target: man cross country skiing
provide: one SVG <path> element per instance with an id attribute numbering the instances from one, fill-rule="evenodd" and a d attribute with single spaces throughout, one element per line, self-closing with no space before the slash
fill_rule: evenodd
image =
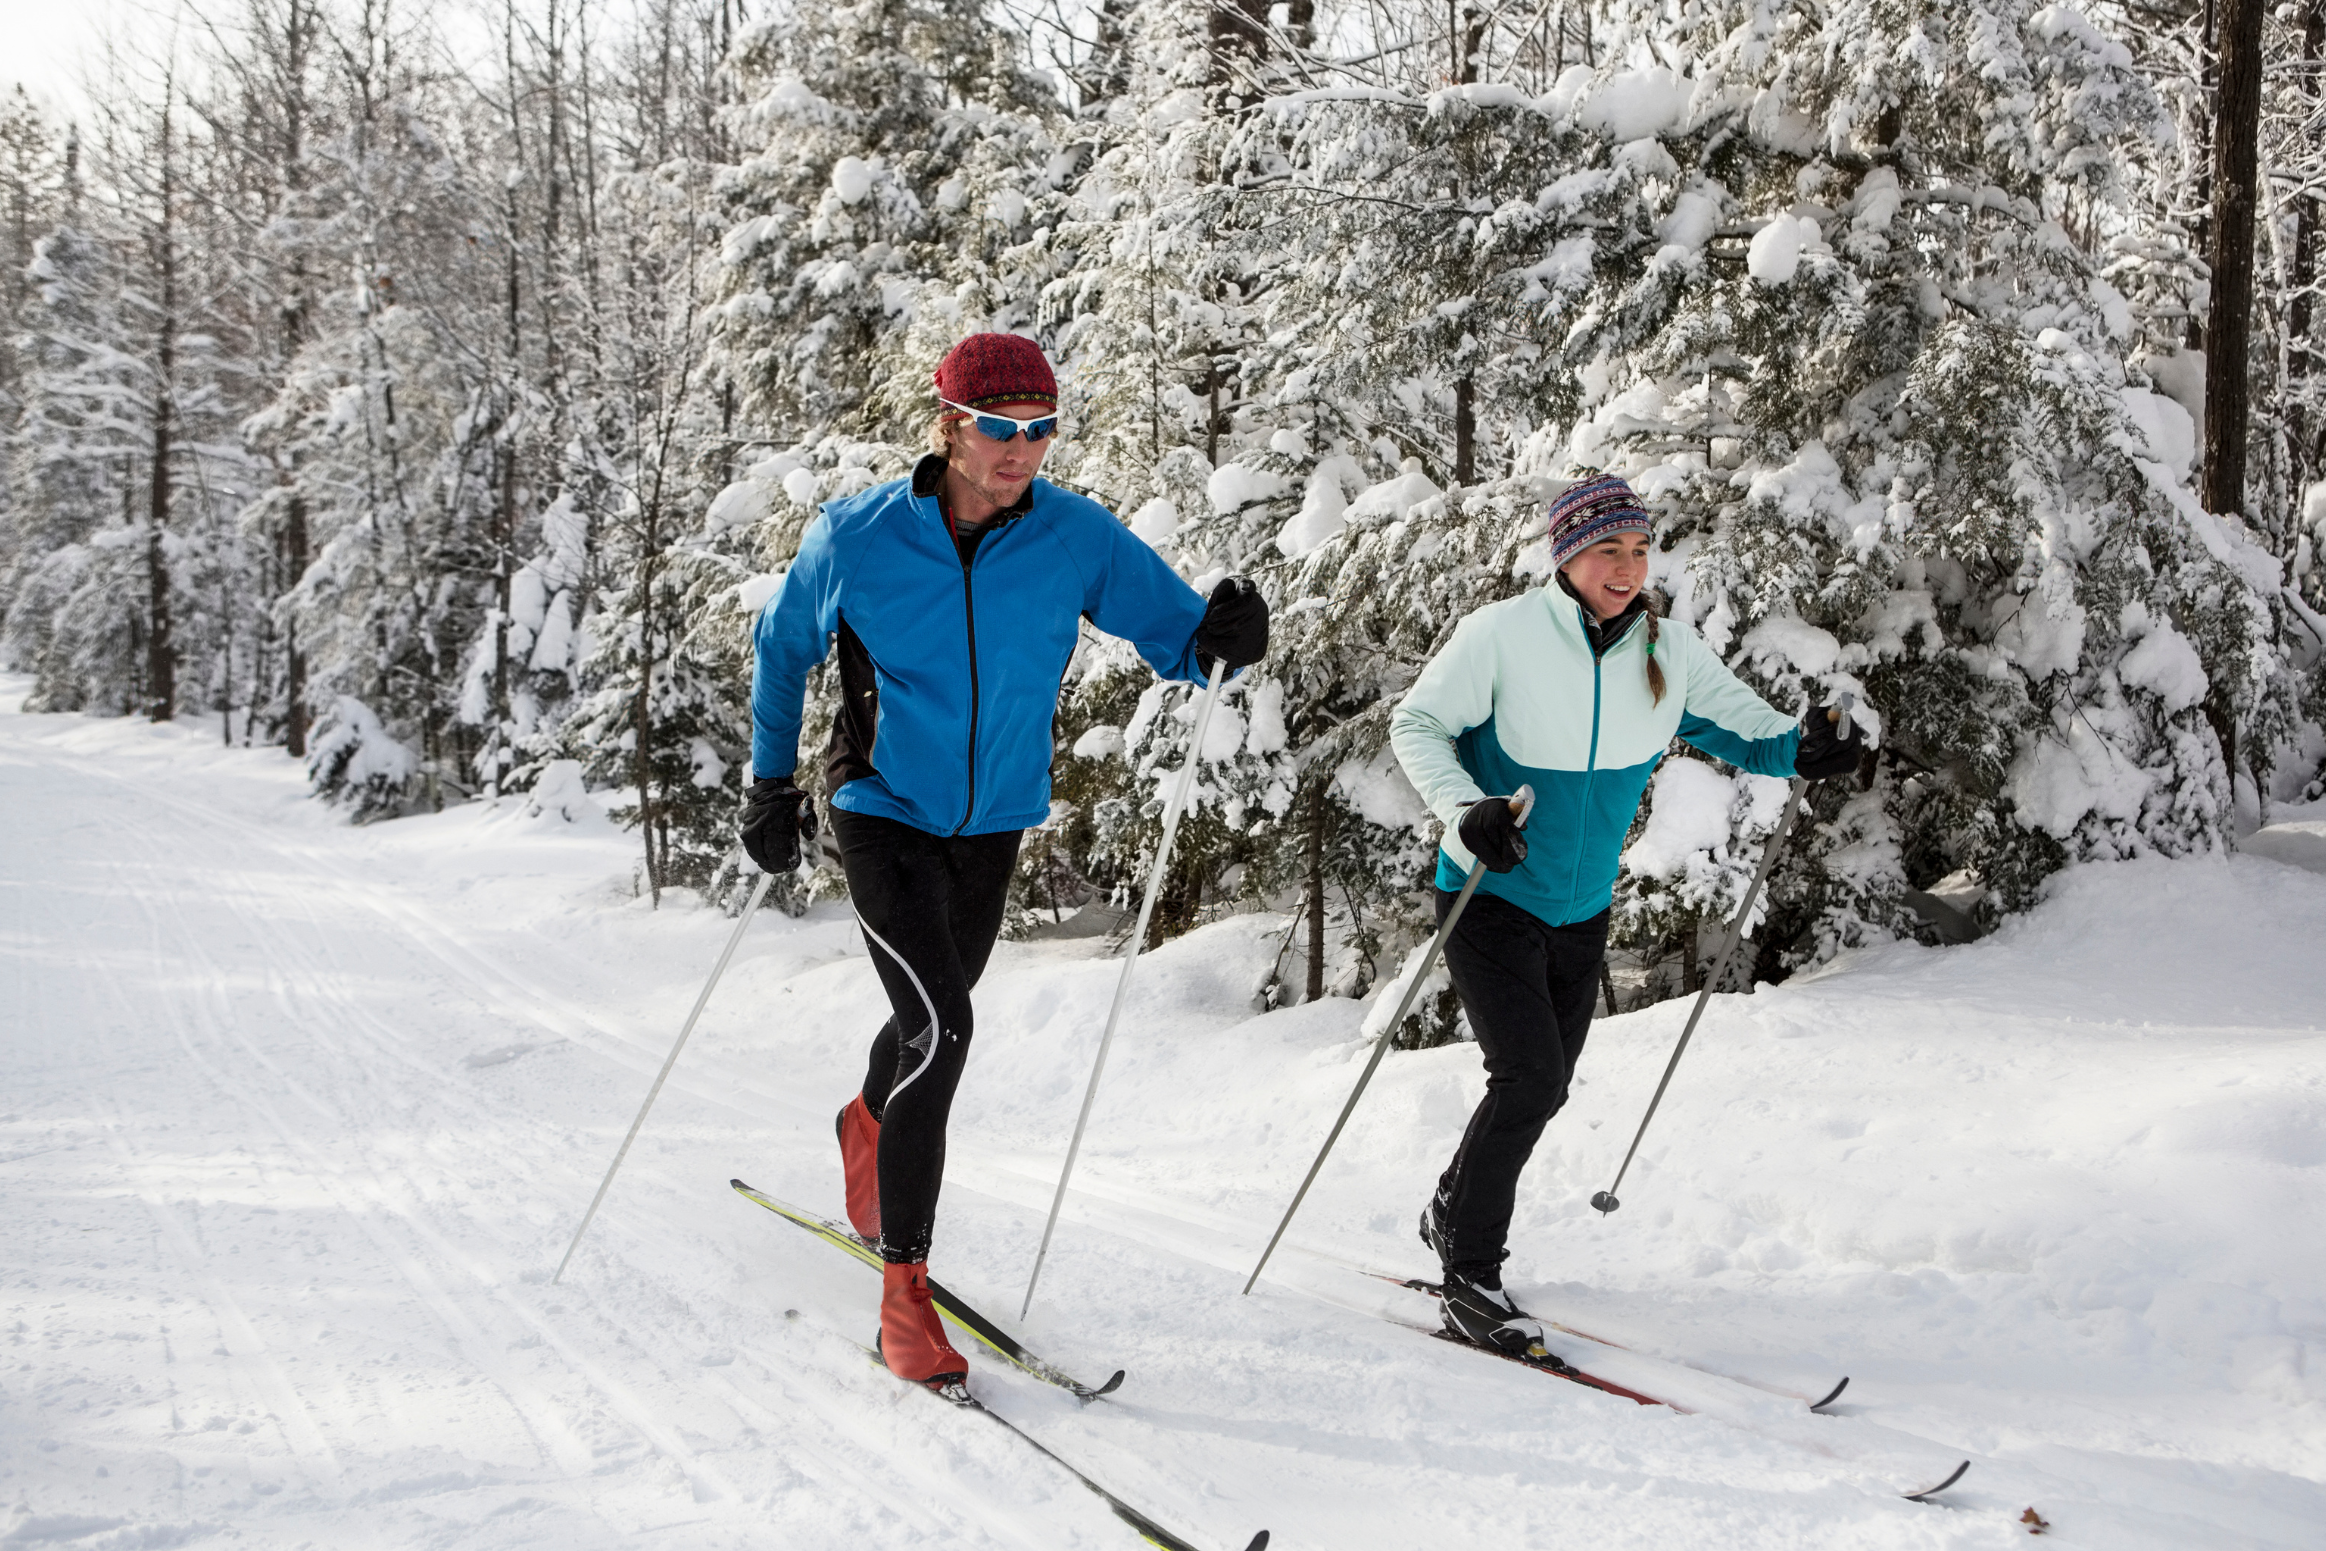
<path id="1" fill-rule="evenodd" d="M 1420 1234 L 1444 1266 L 1443 1320 L 1451 1333 L 1477 1343 L 1523 1353 L 1542 1331 L 1502 1290 L 1500 1273 L 1518 1178 L 1548 1120 L 1564 1105 L 1597 997 L 1620 850 L 1649 778 L 1673 736 L 1755 774 L 1830 779 L 1856 770 L 1863 745 L 1816 706 L 1804 732 L 1742 684 L 1687 625 L 1660 619 L 1646 592 L 1650 519 L 1625 481 L 1602 475 L 1575 483 L 1552 503 L 1548 520 L 1557 583 L 1471 612 L 1418 677 L 1392 717 L 1391 743 L 1408 777 L 1446 828 L 1434 883 L 1441 924 L 1476 858 L 1488 871 L 1444 947 L 1445 962 L 1489 1071 L 1486 1091 L 1420 1220 Z M 1507 794 L 1532 785 L 1538 801 L 1522 832 Z"/>
<path id="2" fill-rule="evenodd" d="M 789 871 L 814 828 L 813 806 L 794 784 L 806 676 L 837 642 L 841 698 L 825 763 L 825 786 L 853 905 L 893 1013 L 872 1042 L 865 1084 L 837 1117 L 848 1219 L 885 1263 L 879 1348 L 891 1371 L 940 1391 L 967 1378 L 931 1304 L 926 1270 L 943 1167 L 946 1120 L 972 1035 L 971 994 L 999 933 L 1022 830 L 1048 818 L 1053 726 L 1061 683 L 1084 619 L 1130 641 L 1163 677 L 1201 682 L 1216 658 L 1231 672 L 1259 660 L 1267 642 L 1267 608 L 1249 580 L 1226 578 L 1207 601 L 1100 505 L 1036 477 L 1059 424 L 1055 375 L 1038 344 L 1021 336 L 986 332 L 961 340 L 937 367 L 932 449 L 907 477 L 825 505 L 755 627 L 753 772 L 741 842 L 763 870 Z"/>

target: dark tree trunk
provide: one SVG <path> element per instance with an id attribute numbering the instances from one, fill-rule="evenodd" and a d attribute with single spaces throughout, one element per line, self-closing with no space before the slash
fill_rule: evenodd
<path id="1" fill-rule="evenodd" d="M 283 135 L 280 151 L 281 188 L 285 201 L 293 200 L 306 186 L 304 135 L 307 118 L 304 90 L 318 22 L 314 0 L 289 0 L 282 20 L 280 86 Z M 286 610 L 283 634 L 286 750 L 295 758 L 305 758 L 310 724 L 307 702 L 307 660 L 295 616 Z M 279 476 L 292 486 L 286 503 L 281 545 L 285 591 L 298 586 L 311 560 L 308 508 L 292 467 L 284 467 Z M 303 250 L 292 252 L 281 315 L 283 363 L 287 371 L 306 341 L 308 320 Z"/>
<path id="2" fill-rule="evenodd" d="M 2315 313 L 2312 296 L 2318 279 L 2318 250 L 2321 240 L 2321 198 L 2313 192 L 2300 200 L 2296 206 L 2287 326 L 2287 418 L 2295 484 L 2304 486 L 2317 479 L 2326 461 L 2326 449 L 2320 446 L 2319 428 L 2310 424 L 2302 389 L 2316 371 L 2318 350 L 2313 335 Z M 2303 78 L 2314 118 L 2320 101 L 2320 69 L 2326 62 L 2326 0 L 2310 0 L 2304 25 Z"/>
<path id="3" fill-rule="evenodd" d="M 1324 845 L 1329 781 L 1320 776 L 1313 779 L 1306 837 L 1306 907 L 1308 935 L 1304 1000 L 1312 1003 L 1322 998 L 1324 987 L 1325 935 L 1325 900 Z"/>
<path id="4" fill-rule="evenodd" d="M 1286 31 L 1288 40 L 1295 48 L 1306 49 L 1314 45 L 1314 22 L 1315 0 L 1291 0 L 1287 7 L 1287 22 Z"/>
<path id="5" fill-rule="evenodd" d="M 1454 425 L 1455 445 L 1454 482 L 1462 487 L 1475 483 L 1475 449 L 1474 382 L 1470 375 L 1465 375 L 1455 384 L 1454 405 Z"/>
<path id="6" fill-rule="evenodd" d="M 172 399 L 176 325 L 176 270 L 174 244 L 174 174 L 170 101 L 165 94 L 160 123 L 160 176 L 154 246 L 159 293 L 150 485 L 148 559 L 149 605 L 147 711 L 153 722 L 173 720 L 176 706 L 176 656 L 171 605 L 171 582 L 165 539 L 171 514 Z"/>
<path id="7" fill-rule="evenodd" d="M 2212 229 L 2211 206 L 2214 185 L 2213 170 L 2218 63 L 2217 0 L 2204 0 L 2197 61 L 2199 98 L 2205 109 L 2195 116 L 2195 154 L 2191 159 L 2195 180 L 2189 245 L 2192 252 L 2209 256 Z M 2191 307 L 2184 326 L 2183 346 L 2190 351 L 2207 349 L 2208 332 L 2205 308 Z"/>
<path id="8" fill-rule="evenodd" d="M 1237 85 L 1235 63 L 1257 61 L 1266 50 L 1266 26 L 1270 7 L 1266 0 L 1212 0 L 1207 21 L 1208 44 L 1212 58 L 1210 77 L 1214 88 Z"/>
<path id="9" fill-rule="evenodd" d="M 1218 464 L 1218 447 L 1221 425 L 1220 396 L 1221 382 L 1218 362 L 1215 358 L 1208 367 L 1207 385 L 1208 401 L 1206 424 L 1206 459 L 1216 468 Z"/>
<path id="10" fill-rule="evenodd" d="M 509 638 L 517 496 L 515 444 L 504 420 L 501 438 L 495 450 L 499 479 L 494 525 L 495 557 L 495 623 L 492 704 L 496 736 L 511 722 Z M 500 766 L 496 765 L 489 779 L 494 792 L 498 794 Z"/>
<path id="11" fill-rule="evenodd" d="M 310 719 L 306 699 L 307 660 L 298 639 L 295 616 L 285 624 L 286 748 L 293 757 L 305 758 Z M 308 512 L 303 494 L 293 492 L 287 503 L 283 537 L 286 580 L 289 586 L 296 587 L 309 562 Z"/>
<path id="12" fill-rule="evenodd" d="M 2249 410 L 2249 361 L 2254 281 L 2253 268 L 2257 206 L 2257 145 L 2261 95 L 2264 0 L 2222 0 L 2220 11 L 2220 59 L 2212 173 L 2211 301 L 2207 323 L 2205 454 L 2201 499 L 2207 511 L 2234 514 L 2243 510 Z"/>

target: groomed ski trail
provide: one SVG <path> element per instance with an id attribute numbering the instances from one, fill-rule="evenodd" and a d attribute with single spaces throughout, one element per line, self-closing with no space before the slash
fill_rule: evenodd
<path id="1" fill-rule="evenodd" d="M 563 1287 L 545 1278 L 728 924 L 677 895 L 659 915 L 628 898 L 629 837 L 471 809 L 351 831 L 300 799 L 298 773 L 277 756 L 220 752 L 196 729 L 0 716 L 0 883 L 18 1007 L 0 1152 L 20 1212 L 1 1311 L 23 1365 L 0 1424 L 19 1537 L 136 1536 L 151 1544 L 552 1546 L 1126 1545 L 1126 1529 L 1081 1487 L 981 1421 L 928 1407 L 825 1333 L 872 1328 L 863 1291 L 731 1209 L 730 1174 L 836 1212 L 829 1112 L 852 1082 L 879 995 L 843 914 L 758 923 Z M 1980 1418 L 1979 1468 L 1938 1506 L 1897 1503 L 1894 1484 L 1708 1418 L 1655 1414 L 1444 1346 L 1311 1295 L 1339 1230 L 1310 1224 L 1289 1285 L 1235 1300 L 1279 1181 L 1203 1137 L 1126 1169 L 1125 1108 L 1158 1098 L 1235 1114 L 1243 1081 L 1286 1095 L 1283 1052 L 1334 1046 L 1352 1003 L 1247 1018 L 1224 999 L 1242 949 L 1216 933 L 1163 951 L 1100 1113 L 1025 1340 L 1072 1370 L 1125 1365 L 1133 1381 L 1097 1408 L 987 1362 L 976 1371 L 994 1402 L 1137 1502 L 1188 1504 L 1181 1532 L 1227 1546 L 1266 1522 L 1279 1545 L 1984 1546 L 2032 1499 L 2071 1544 L 2079 1516 L 2110 1544 L 2303 1545 L 2305 1490 L 2285 1473 L 2160 1489 L 2097 1454 L 2048 1445 L 2012 1418 L 2013 1398 L 1965 1390 L 1933 1427 L 1928 1392 L 1902 1410 L 1862 1375 L 1840 1410 L 1945 1436 Z M 1055 1163 L 1038 1132 L 980 1124 L 988 1115 L 1046 1113 L 1041 1073 L 1076 1081 L 1079 1011 L 1115 968 L 1084 945 L 1005 945 L 979 994 L 981 1046 L 958 1108 L 938 1273 L 983 1307 L 1015 1305 Z M 1655 1311 L 1626 1326 L 1602 1299 L 1576 1323 L 1646 1347 Z M 1310 1113 L 1287 1106 L 1285 1152 L 1314 1148 Z M 1330 1058 L 1317 1085 L 1346 1088 Z"/>

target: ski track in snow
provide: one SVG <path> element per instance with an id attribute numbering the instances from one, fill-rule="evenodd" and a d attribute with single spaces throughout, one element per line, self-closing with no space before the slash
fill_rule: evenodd
<path id="1" fill-rule="evenodd" d="M 1264 1526 L 1277 1546 L 1992 1546 L 2036 1505 L 2063 1546 L 2317 1547 L 2326 1518 L 2325 881 L 2263 861 L 2081 869 L 2037 913 L 1963 950 L 1879 949 L 1712 1009 L 1611 1219 L 1589 1213 L 1686 1012 L 1678 1003 L 1603 1023 L 1520 1196 L 1511 1284 L 1538 1313 L 1626 1348 L 1554 1332 L 1563 1355 L 1687 1409 L 1646 1409 L 1425 1339 L 1432 1302 L 1359 1273 L 1430 1274 L 1411 1222 L 1481 1082 L 1470 1047 L 1392 1057 L 1253 1297 L 1235 1295 L 1357 1070 L 1359 1003 L 1249 1012 L 1282 923 L 1232 919 L 1145 957 L 1037 1304 L 1013 1319 L 1117 968 L 1088 942 L 1003 945 L 978 993 L 979 1042 L 959 1097 L 935 1270 L 1044 1355 L 1090 1380 L 1127 1366 L 1124 1390 L 1093 1407 L 972 1356 L 988 1403 L 1197 1545 L 1237 1548 Z M 279 754 L 219 750 L 200 728 L 0 714 L 0 946 L 10 969 L 0 1168 L 8 1205 L 0 1303 L 0 1547 L 1127 1547 L 1140 1543 L 1093 1495 L 996 1426 L 898 1385 L 866 1360 L 877 1278 L 728 1192 L 728 1175 L 836 1215 L 832 1114 L 852 1089 L 883 1003 L 845 910 L 758 920 L 564 1282 L 547 1279 L 730 923 L 678 893 L 658 912 L 630 897 L 628 836 L 479 806 L 357 830 L 334 823 Z M 1971 1476 L 1933 1505 L 1899 1500 L 1965 1457 Z M 1800 1406 L 1847 1371 L 1854 1382 L 1830 1418 Z"/>

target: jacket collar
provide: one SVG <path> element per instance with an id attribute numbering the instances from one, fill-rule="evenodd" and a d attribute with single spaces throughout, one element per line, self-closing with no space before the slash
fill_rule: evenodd
<path id="1" fill-rule="evenodd" d="M 1561 571 L 1555 578 L 1559 590 L 1571 604 L 1580 629 L 1596 657 L 1602 657 L 1622 641 L 1646 610 L 1648 604 L 1644 593 L 1636 595 L 1627 607 L 1611 620 L 1602 622 L 1575 591 Z"/>
<path id="2" fill-rule="evenodd" d="M 939 496 L 947 461 L 942 455 L 933 452 L 924 455 L 915 463 L 910 479 L 911 494 L 917 498 L 935 499 Z M 996 514 L 988 529 L 997 528 L 1028 514 L 1034 501 L 1035 489 L 1041 482 L 1038 478 L 1030 481 L 1018 500 Z"/>

